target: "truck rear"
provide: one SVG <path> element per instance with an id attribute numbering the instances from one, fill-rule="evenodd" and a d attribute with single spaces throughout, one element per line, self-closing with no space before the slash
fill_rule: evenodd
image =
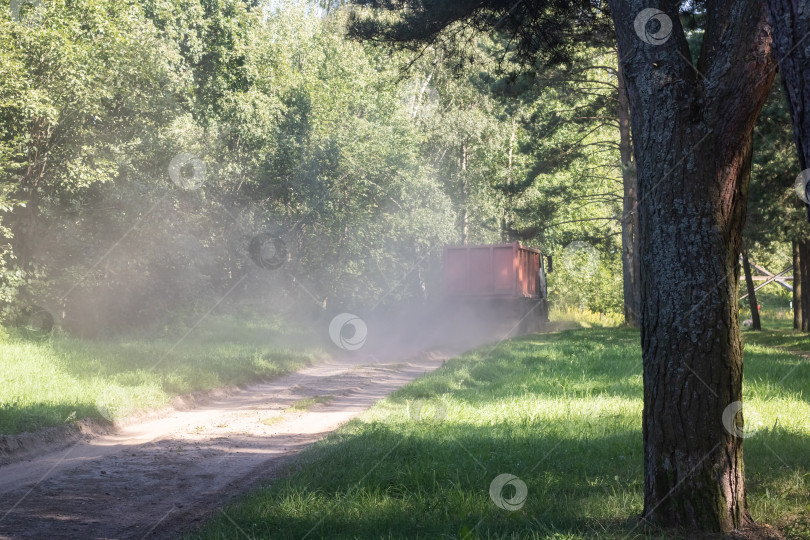
<path id="1" fill-rule="evenodd" d="M 480 325 L 501 332 L 504 337 L 540 331 L 544 329 L 548 321 L 548 309 L 546 275 L 542 253 L 538 250 L 522 246 L 516 243 L 469 246 L 447 246 L 444 250 L 444 284 L 445 300 L 455 306 L 459 316 L 469 320 L 471 324 Z"/>

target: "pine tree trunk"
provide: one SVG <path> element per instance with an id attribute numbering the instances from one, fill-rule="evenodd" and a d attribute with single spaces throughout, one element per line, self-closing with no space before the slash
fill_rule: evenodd
<path id="1" fill-rule="evenodd" d="M 806 0 L 767 0 L 769 20 L 773 28 L 773 42 L 779 62 L 779 71 L 792 121 L 795 142 L 798 150 L 801 171 L 810 166 L 810 90 L 810 49 L 807 42 L 807 37 L 810 33 L 810 6 Z"/>
<path id="2" fill-rule="evenodd" d="M 810 283 L 807 282 L 810 281 L 810 241 L 804 240 L 799 243 L 799 256 L 801 279 L 801 301 L 802 321 L 801 330 L 804 332 L 810 332 Z"/>
<path id="3" fill-rule="evenodd" d="M 761 330 L 761 324 L 756 296 L 755 286 L 753 282 L 751 268 L 747 250 L 743 249 L 742 254 L 742 258 L 748 296 L 750 311 L 751 309 L 752 329 L 757 331 Z"/>
<path id="4" fill-rule="evenodd" d="M 639 277 L 637 191 L 637 184 L 635 166 L 633 159 L 630 120 L 629 103 L 621 69 L 621 62 L 618 66 L 618 114 L 620 138 L 620 152 L 623 187 L 623 216 L 621 224 L 624 309 L 625 325 L 636 326 L 640 325 L 639 314 Z"/>
<path id="5" fill-rule="evenodd" d="M 795 239 L 792 243 L 793 253 L 793 304 L 794 330 L 802 330 L 803 324 L 801 293 L 802 289 L 802 277 L 799 245 Z"/>
<path id="6" fill-rule="evenodd" d="M 641 303 L 644 406 L 643 410 L 645 521 L 663 526 L 726 532 L 752 524 L 746 501 L 742 440 L 723 427 L 723 412 L 734 402 L 742 400 L 743 359 L 738 310 L 739 260 L 750 170 L 752 129 L 774 79 L 774 61 L 762 2 L 755 0 L 731 0 L 708 4 L 702 58 L 695 67 L 687 60 L 692 56 L 675 6 L 666 13 L 673 26 L 669 39 L 657 45 L 641 39 L 635 30 L 636 17 L 650 5 L 644 0 L 610 0 L 629 99 L 638 182 L 641 270 Z M 658 3 L 666 9 L 675 3 Z"/>
<path id="7" fill-rule="evenodd" d="M 767 0 L 769 20 L 773 27 L 774 45 L 779 62 L 780 77 L 791 117 L 801 170 L 805 170 L 810 164 L 810 76 L 810 50 L 807 46 L 807 37 L 810 33 L 810 6 L 806 0 Z M 798 326 L 803 332 L 810 332 L 810 256 L 810 247 L 807 240 L 799 242 L 799 270 L 801 280 L 794 279 L 794 326 Z M 798 268 L 794 263 L 794 272 Z M 797 321 L 797 313 L 801 314 Z"/>

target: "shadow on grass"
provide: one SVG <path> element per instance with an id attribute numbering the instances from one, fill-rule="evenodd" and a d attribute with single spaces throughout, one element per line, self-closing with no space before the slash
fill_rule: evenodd
<path id="1" fill-rule="evenodd" d="M 210 335 L 199 341 L 190 339 L 174 348 L 175 341 L 141 342 L 85 341 L 64 337 L 50 337 L 46 339 L 30 339 L 23 336 L 12 336 L 0 344 L 0 356 L 4 356 L 7 384 L 0 388 L 0 434 L 14 434 L 62 424 L 75 411 L 75 419 L 92 418 L 101 420 L 104 416 L 96 409 L 99 402 L 117 417 L 139 410 L 165 406 L 174 396 L 231 385 L 238 385 L 274 378 L 298 369 L 316 360 L 321 353 L 315 349 L 297 350 L 274 347 L 258 330 L 223 336 L 216 342 Z"/>
<path id="2" fill-rule="evenodd" d="M 88 418 L 105 421 L 94 404 L 81 403 L 71 404 L 36 403 L 23 405 L 13 403 L 0 404 L 0 436 L 7 434 L 17 434 L 25 432 L 32 432 L 47 427 L 59 426 L 77 419 Z"/>
<path id="3" fill-rule="evenodd" d="M 157 505 L 158 514 L 172 510 L 171 518 L 160 522 L 153 532 L 155 537 L 179 538 L 178 528 L 186 527 L 200 511 L 216 512 L 204 531 L 188 533 L 187 539 L 244 538 L 264 539 L 339 538 L 544 538 L 563 539 L 598 538 L 684 538 L 678 534 L 636 527 L 635 518 L 642 509 L 641 433 L 631 428 L 600 436 L 566 425 L 509 425 L 483 426 L 466 423 L 431 424 L 408 422 L 393 424 L 354 422 L 343 432 L 334 434 L 303 454 L 289 475 L 217 512 L 222 502 L 206 480 L 191 481 L 175 468 L 189 460 L 180 453 L 157 452 L 153 444 L 127 450 L 143 462 L 144 472 L 137 463 L 119 464 L 114 456 L 101 463 L 86 463 L 66 478 L 81 478 L 74 488 L 50 476 L 0 525 L 0 534 L 36 531 L 42 537 L 55 537 L 72 527 L 82 538 L 99 535 L 126 536 L 134 530 L 143 531 L 158 522 L 138 523 L 138 509 Z M 803 451 L 810 442 L 807 437 L 783 432 L 764 434 L 746 442 L 750 496 L 755 508 L 767 501 L 766 491 L 774 491 L 796 511 L 807 506 L 808 498 L 794 478 L 807 475 L 810 464 Z M 513 474 L 527 485 L 525 504 L 515 512 L 497 507 L 490 495 L 491 480 L 503 473 Z M 808 538 L 807 518 L 797 512 L 789 525 L 792 538 Z M 214 444 L 206 453 L 205 460 L 233 459 L 233 454 Z M 28 488 L 24 485 L 19 491 L 0 496 L 0 507 L 10 508 Z M 140 473 L 149 489 L 135 489 L 122 475 Z M 162 448 L 178 448 L 187 441 L 170 439 L 159 441 Z M 500 493 L 507 500 L 516 494 L 508 487 Z M 93 489 L 106 492 L 93 505 Z M 200 476 L 197 466 L 185 470 Z M 784 466 L 793 456 L 801 461 Z M 174 500 L 185 503 L 175 509 Z"/>
<path id="4" fill-rule="evenodd" d="M 483 427 L 466 424 L 394 429 L 380 424 L 364 424 L 352 435 L 335 435 L 305 454 L 293 475 L 224 509 L 227 516 L 214 519 L 203 533 L 190 534 L 189 539 L 233 538 L 238 534 L 234 522 L 253 538 L 634 538 L 667 538 L 663 531 L 644 531 L 634 519 L 643 509 L 641 432 L 630 429 L 594 438 L 584 431 L 574 438 L 554 436 L 555 428 L 522 429 L 514 426 Z M 763 435 L 760 441 L 750 441 L 747 456 L 751 499 L 762 498 L 766 490 L 791 481 L 797 473 L 807 473 L 810 460 L 800 452 L 810 441 L 807 437 L 785 433 Z M 489 493 L 492 480 L 504 472 L 516 476 L 525 483 L 528 491 L 523 508 L 511 512 L 497 507 Z M 764 446 L 797 461 L 788 469 Z M 807 504 L 807 495 L 789 494 L 796 509 Z M 507 487 L 501 494 L 508 499 L 516 494 Z M 767 478 L 767 482 L 758 482 L 757 477 Z"/>
<path id="5" fill-rule="evenodd" d="M 429 377 L 415 381 L 405 389 L 393 394 L 390 399 L 395 402 L 411 399 L 429 398 L 451 393 L 455 399 L 474 405 L 481 405 L 510 396 L 532 395 L 538 398 L 556 399 L 562 396 L 568 398 L 588 398 L 600 395 L 617 397 L 628 400 L 642 399 L 641 355 L 637 331 L 620 329 L 589 329 L 585 330 L 570 330 L 552 334 L 536 334 L 482 347 L 451 360 L 440 370 Z"/>
<path id="6" fill-rule="evenodd" d="M 447 363 L 442 369 L 399 390 L 369 413 L 367 422 L 355 421 L 303 455 L 294 474 L 226 509 L 227 517 L 215 518 L 202 533 L 189 538 L 212 539 L 236 535 L 235 523 L 254 538 L 667 538 L 665 532 L 637 529 L 632 517 L 640 515 L 643 503 L 642 439 L 640 429 L 642 391 L 640 350 L 637 330 L 591 329 L 522 337 L 492 348 L 482 347 Z M 745 441 L 749 495 L 756 518 L 780 527 L 800 522 L 809 502 L 810 457 L 806 452 L 810 439 L 808 430 L 766 429 Z M 787 359 L 759 353 L 751 356 L 745 371 L 757 384 L 770 383 L 779 397 L 808 384 L 800 379 L 779 383 L 794 365 Z M 502 473 L 514 474 L 526 484 L 528 495 L 523 507 L 513 513 L 497 507 L 488 494 L 492 480 Z M 415 399 L 442 401 L 447 409 L 447 421 L 415 422 L 404 411 Z"/>
<path id="7" fill-rule="evenodd" d="M 356 420 L 304 453 L 291 475 L 229 507 L 192 538 L 234 538 L 244 536 L 270 538 L 666 538 L 660 531 L 643 531 L 630 522 L 642 509 L 641 366 L 637 330 L 594 329 L 523 337 L 489 350 L 485 347 L 448 362 L 442 369 L 405 387 L 367 413 L 366 420 Z M 779 428 L 759 433 L 745 442 L 749 495 L 757 518 L 783 527 L 782 517 L 792 514 L 797 524 L 808 507 L 809 433 Z M 496 506 L 489 493 L 492 480 L 505 472 L 525 482 L 528 493 L 523 507 L 511 513 Z M 763 353 L 747 364 L 745 376 L 774 382 L 774 395 L 784 395 L 786 386 L 775 384 L 790 368 L 790 363 Z M 408 404 L 419 399 L 441 399 L 447 404 L 447 417 L 418 422 L 409 416 Z M 509 487 L 501 493 L 507 499 L 516 494 Z M 790 380 L 791 387 L 808 386 L 800 380 Z"/>
<path id="8" fill-rule="evenodd" d="M 429 427 L 404 425 L 398 430 L 379 424 L 364 424 L 356 435 L 335 435 L 305 455 L 293 476 L 242 501 L 242 505 L 225 509 L 227 515 L 256 538 L 358 538 L 458 538 L 467 533 L 467 538 L 506 537 L 531 537 L 538 532 L 593 531 L 617 527 L 615 516 L 623 513 L 609 510 L 615 504 L 628 513 L 640 512 L 641 464 L 640 432 L 628 430 L 598 439 L 558 437 L 540 426 L 530 430 L 512 426 L 480 426 L 457 424 Z M 488 494 L 494 477 L 506 473 L 515 475 L 525 483 L 529 492 L 523 507 L 512 513 L 497 507 Z M 190 538 L 228 538 L 237 531 L 228 518 L 217 518 L 203 535 Z M 514 496 L 507 487 L 502 494 L 508 498 Z"/>

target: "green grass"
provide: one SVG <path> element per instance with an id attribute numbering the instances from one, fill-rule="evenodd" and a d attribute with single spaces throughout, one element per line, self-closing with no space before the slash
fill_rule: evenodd
<path id="1" fill-rule="evenodd" d="M 124 417 L 137 411 L 165 406 L 177 395 L 277 376 L 311 362 L 321 353 L 315 349 L 306 351 L 276 345 L 286 338 L 281 330 L 263 322 L 216 317 L 181 341 L 182 335 L 156 340 L 90 341 L 58 336 L 34 338 L 23 333 L 0 335 L 0 434 L 13 434 L 61 424 L 67 421 L 84 418 L 111 420 Z"/>
<path id="2" fill-rule="evenodd" d="M 642 388 L 638 332 L 626 329 L 593 328 L 513 339 L 493 351 L 485 347 L 448 362 L 444 367 L 401 389 L 302 454 L 289 475 L 227 507 L 189 539 L 256 538 L 539 538 L 568 539 L 593 538 L 666 538 L 664 532 L 633 529 L 632 517 L 641 514 L 643 499 L 642 441 L 641 434 Z M 781 527 L 793 538 L 810 538 L 810 436 L 808 391 L 810 387 L 810 364 L 782 351 L 749 342 L 746 359 L 746 415 L 764 429 L 745 441 L 749 499 L 755 519 Z M 488 495 L 491 481 L 503 472 L 515 475 L 527 484 L 528 494 L 523 508 L 513 513 L 496 507 Z"/>
<path id="3" fill-rule="evenodd" d="M 285 415 L 276 415 L 278 416 L 269 417 L 261 420 L 261 423 L 268 426 L 272 426 L 277 424 L 281 422 L 285 419 Z"/>
<path id="4" fill-rule="evenodd" d="M 549 313 L 549 317 L 553 327 L 558 327 L 566 329 L 571 327 L 580 328 L 589 328 L 594 326 L 603 327 L 617 327 L 624 324 L 624 316 L 620 313 L 600 313 L 589 310 L 563 306 L 552 306 Z"/>
<path id="5" fill-rule="evenodd" d="M 791 350 L 810 353 L 810 335 L 793 330 L 793 322 L 792 318 L 778 319 L 763 319 L 762 322 L 763 331 L 754 331 L 749 329 L 745 329 L 744 336 L 746 343 L 774 347 L 780 347 Z"/>

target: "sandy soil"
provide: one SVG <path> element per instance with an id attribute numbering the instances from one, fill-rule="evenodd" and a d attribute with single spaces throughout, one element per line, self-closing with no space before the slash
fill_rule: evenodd
<path id="1" fill-rule="evenodd" d="M 188 411 L 175 411 L 161 418 L 125 426 L 111 434 L 71 444 L 68 448 L 0 468 L 0 539 L 176 539 L 244 490 L 275 477 L 291 457 L 401 386 L 441 365 L 447 356 L 435 353 L 416 356 L 400 363 L 382 363 L 375 358 L 335 360 L 310 367 L 271 382 L 255 385 Z M 281 412 L 303 397 L 335 396 L 331 402 L 314 406 L 305 412 Z"/>

